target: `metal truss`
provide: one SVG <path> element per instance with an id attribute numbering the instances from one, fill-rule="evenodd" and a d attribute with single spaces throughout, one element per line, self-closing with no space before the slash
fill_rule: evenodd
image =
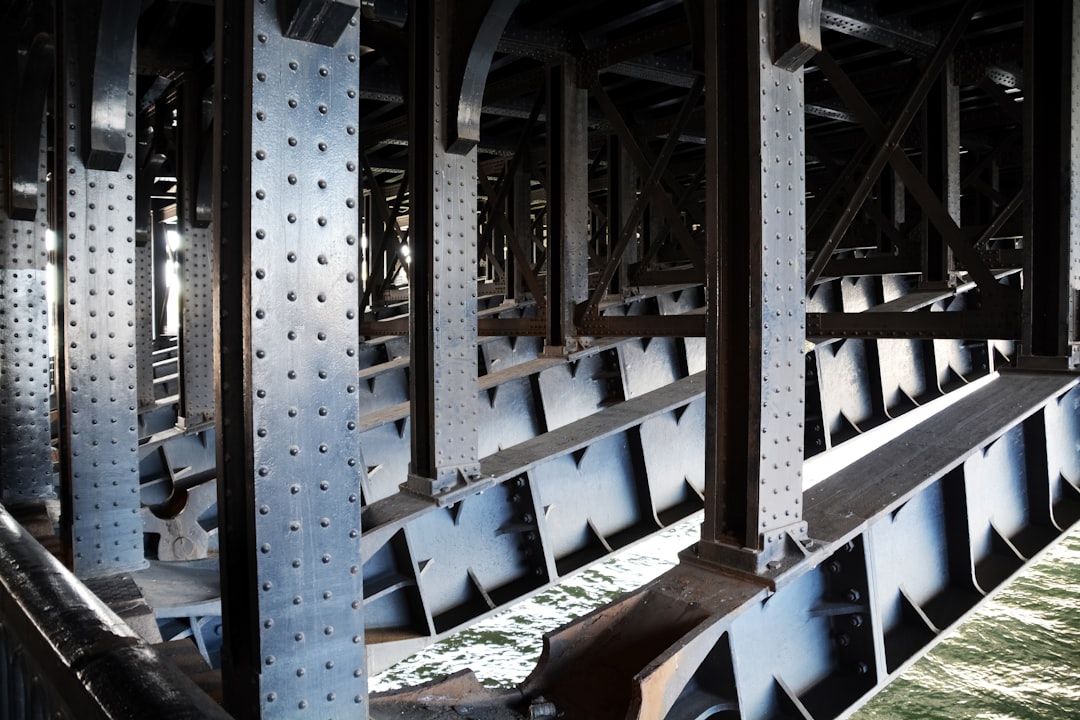
<path id="1" fill-rule="evenodd" d="M 643 0 L 554 4 L 541 0 L 146 2 L 9 2 L 0 12 L 8 103 L 0 111 L 0 493 L 73 570 L 157 644 L 147 602 L 163 626 L 193 637 L 148 650 L 88 601 L 100 646 L 129 645 L 172 688 L 171 662 L 182 665 L 237 718 L 438 716 L 464 699 L 493 718 L 836 718 L 865 701 L 1080 518 L 1080 397 L 1075 378 L 1080 346 L 1080 244 L 1071 174 L 1077 158 L 1075 12 L 1070 2 L 957 0 L 916 11 L 895 2 Z M 446 707 L 415 689 L 369 699 L 367 676 L 703 508 L 702 536 L 669 574 L 549 636 L 536 672 L 511 694 L 487 693 L 460 676 L 435 687 Z M 44 689 L 74 687 L 73 659 L 49 655 L 32 608 L 4 615 L 5 703 L 72 714 L 41 702 Z M 813 488 L 803 489 L 802 463 L 989 375 L 980 388 Z M 0 580 L 16 598 L 20 557 L 43 567 L 64 599 L 89 592 L 55 567 L 3 516 L 17 551 Z M 58 307 L 48 312 L 44 279 L 56 267 Z M 200 691 L 181 683 L 195 713 L 211 706 Z M 41 505 L 58 492 L 59 536 Z"/>

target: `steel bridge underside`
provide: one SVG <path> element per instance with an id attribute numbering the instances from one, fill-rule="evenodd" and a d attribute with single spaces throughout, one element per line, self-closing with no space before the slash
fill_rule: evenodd
<path id="1" fill-rule="evenodd" d="M 10 717 L 475 718 L 833 720 L 856 710 L 1080 521 L 1080 58 L 1080 11 L 1064 0 L 866 1 L 546 0 L 144 0 L 8 0 L 0 5 L 0 47 L 7 57 L 0 137 L 0 713 Z M 547 635 L 537 669 L 513 691 L 486 690 L 468 673 L 369 697 L 369 676 L 703 510 L 699 539 L 657 580 Z"/>

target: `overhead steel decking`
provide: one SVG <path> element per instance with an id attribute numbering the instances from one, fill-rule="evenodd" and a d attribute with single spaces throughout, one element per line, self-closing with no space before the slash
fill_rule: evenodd
<path id="1" fill-rule="evenodd" d="M 476 718 L 831 720 L 849 715 L 1080 521 L 1080 121 L 1080 10 L 1065 0 L 745 0 L 430 0 L 8 0 L 0 5 L 3 98 L 0 119 L 0 710 L 5 717 Z M 703 509 L 700 536 L 666 575 L 548 635 L 537 669 L 514 691 L 485 690 L 466 672 L 419 687 L 369 697 L 369 675 Z M 929 405 L 905 431 L 807 489 L 802 463 Z"/>

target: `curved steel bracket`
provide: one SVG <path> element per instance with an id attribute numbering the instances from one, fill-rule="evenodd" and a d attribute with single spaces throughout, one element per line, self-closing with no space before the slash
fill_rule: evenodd
<path id="1" fill-rule="evenodd" d="M 821 32 L 821 17 L 823 0 L 786 0 L 777 4 L 774 18 L 772 54 L 775 66 L 792 72 L 800 68 L 822 49 Z"/>
<path id="2" fill-rule="evenodd" d="M 212 221 L 213 187 L 213 177 L 214 173 L 213 160 L 213 126 L 206 128 L 202 135 L 200 143 L 201 148 L 199 170 L 196 187 L 195 208 L 193 223 L 195 227 L 204 228 L 209 226 Z"/>
<path id="3" fill-rule="evenodd" d="M 41 32 L 33 39 L 22 80 L 18 103 L 13 122 L 13 134 L 11 146 L 10 187 L 8 214 L 12 219 L 32 221 L 37 217 L 40 190 L 40 152 L 42 129 L 47 100 L 51 91 L 55 60 L 55 46 L 52 36 Z"/>
<path id="4" fill-rule="evenodd" d="M 447 151 L 456 154 L 465 154 L 479 144 L 480 123 L 484 93 L 492 59 L 505 28 L 520 0 L 489 0 L 485 3 L 478 3 L 475 11 L 473 3 L 463 4 L 462 15 L 457 19 L 451 41 L 453 86 L 449 89 L 451 101 L 447 103 L 448 121 Z"/>
<path id="5" fill-rule="evenodd" d="M 90 169 L 117 171 L 126 155 L 128 144 L 128 95 L 139 13 L 137 4 L 127 0 L 104 0 L 101 5 L 92 72 L 92 90 L 89 121 L 90 134 L 85 164 Z"/>

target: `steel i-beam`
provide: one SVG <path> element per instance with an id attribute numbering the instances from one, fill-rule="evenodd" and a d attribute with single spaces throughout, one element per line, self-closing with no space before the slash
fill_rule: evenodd
<path id="1" fill-rule="evenodd" d="M 213 273 L 212 230 L 198 218 L 199 181 L 202 176 L 204 126 L 203 109 L 204 89 L 195 74 L 189 74 L 182 82 L 180 111 L 182 115 L 179 170 L 180 270 L 182 275 L 180 285 L 180 416 L 184 425 L 190 427 L 211 421 L 214 415 L 213 328 L 212 284 Z"/>
<path id="2" fill-rule="evenodd" d="M 924 134 L 925 140 L 924 167 L 929 185 L 947 209 L 950 217 L 960 226 L 960 89 L 954 80 L 953 63 L 952 59 L 946 61 L 932 91 L 928 94 L 924 112 Z M 927 287 L 949 285 L 952 267 L 952 255 L 946 239 L 932 223 L 923 219 L 923 284 Z"/>
<path id="3" fill-rule="evenodd" d="M 410 28 L 413 51 L 412 83 L 410 167 L 412 182 L 410 233 L 417 241 L 413 248 L 410 293 L 412 448 L 409 488 L 425 496 L 446 498 L 451 489 L 466 487 L 477 476 L 479 465 L 476 419 L 476 356 L 477 152 L 475 146 L 464 154 L 449 153 L 445 146 L 450 137 L 442 110 L 450 101 L 450 47 L 455 29 L 449 1 L 410 2 Z"/>
<path id="4" fill-rule="evenodd" d="M 571 58 L 548 68 L 547 81 L 548 110 L 547 114 L 548 174 L 547 299 L 545 305 L 547 316 L 546 352 L 560 355 L 566 352 L 576 333 L 574 318 L 575 306 L 586 299 L 588 292 L 588 239 L 586 235 L 588 216 L 588 92 L 576 86 L 577 65 Z"/>
<path id="5" fill-rule="evenodd" d="M 531 236 L 531 179 L 528 169 L 518 166 L 506 181 L 511 183 L 507 199 L 508 211 L 508 220 L 512 227 L 513 235 L 506 234 L 506 243 L 515 243 L 519 253 L 514 253 L 514 249 L 508 246 L 506 252 L 507 298 L 522 298 L 528 290 L 525 281 L 519 267 L 518 254 L 527 259 L 532 257 L 531 242 L 525 243 Z"/>
<path id="6" fill-rule="evenodd" d="M 709 572 L 692 553 L 684 554 L 681 564 L 645 587 L 547 636 L 539 666 L 521 688 L 526 700 L 544 697 L 568 720 L 702 718 L 728 712 L 745 720 L 791 717 L 822 720 L 847 716 L 938 642 L 967 615 L 1080 520 L 1080 459 L 1074 439 L 1080 422 L 1080 394 L 1074 376 L 1012 372 L 997 379 L 806 492 L 806 516 L 813 539 L 810 557 L 776 578 L 772 588 L 750 578 Z M 580 667 L 604 668 L 604 685 L 597 687 L 597 673 L 582 675 Z M 914 458 L 910 446 L 923 448 Z"/>
<path id="7" fill-rule="evenodd" d="M 700 556 L 753 573 L 781 568 L 786 557 L 797 557 L 805 536 L 802 501 L 805 312 L 803 283 L 805 248 L 804 116 L 788 109 L 801 107 L 803 95 L 802 70 L 786 71 L 772 64 L 768 4 L 707 3 L 705 11 L 707 159 L 707 341 L 706 499 Z"/>
<path id="8" fill-rule="evenodd" d="M 618 240 L 618 234 L 629 217 L 634 202 L 637 189 L 637 174 L 632 161 L 628 156 L 616 134 L 610 134 L 607 139 L 608 145 L 607 161 L 608 165 L 607 241 L 606 254 L 610 255 Z M 629 282 L 629 269 L 632 264 L 638 263 L 641 259 L 640 240 L 629 244 L 623 256 L 623 262 L 620 267 L 616 290 L 620 292 L 625 290 Z"/>
<path id="9" fill-rule="evenodd" d="M 81 577 L 112 574 L 144 566 L 137 449 L 134 178 L 135 82 L 134 38 L 129 38 L 130 55 L 125 62 L 97 65 L 95 82 L 107 90 L 110 102 L 92 104 L 96 110 L 108 110 L 106 118 L 90 111 L 84 96 L 90 73 L 84 58 L 95 53 L 95 43 L 111 41 L 89 35 L 100 19 L 81 2 L 63 2 L 59 8 L 58 102 L 56 172 L 60 210 L 57 214 L 57 234 L 63 269 L 59 290 L 58 347 L 64 540 L 71 549 L 72 570 Z M 88 159 L 93 153 L 86 143 L 97 131 L 85 125 L 102 123 L 107 138 L 126 137 L 126 150 L 110 143 L 118 169 L 91 169 Z M 115 102 L 114 85 L 127 100 Z M 106 72 L 115 73 L 110 79 L 99 77 Z"/>
<path id="10" fill-rule="evenodd" d="M 359 244 L 358 90 L 359 34 L 355 19 L 333 47 L 284 37 L 279 22 L 280 2 L 268 2 L 218 3 L 215 78 L 215 166 L 220 173 L 214 215 L 219 316 L 216 331 L 219 385 L 217 430 L 222 600 L 224 637 L 223 670 L 226 709 L 238 718 L 364 717 L 367 711 L 360 559 L 360 470 L 358 380 Z"/>

